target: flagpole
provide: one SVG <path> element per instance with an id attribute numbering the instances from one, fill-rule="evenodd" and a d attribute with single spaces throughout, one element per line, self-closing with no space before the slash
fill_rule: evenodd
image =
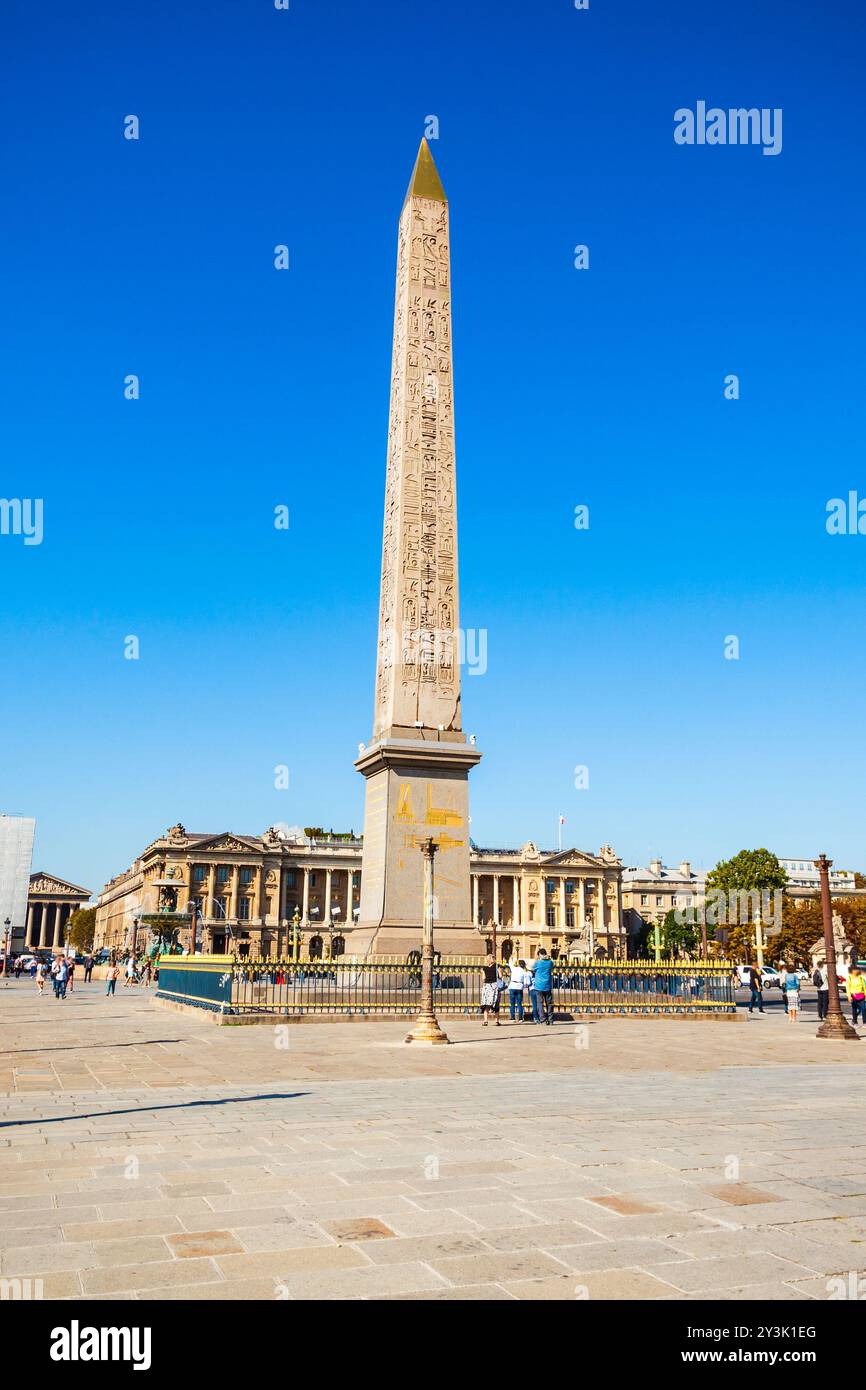
<path id="1" fill-rule="evenodd" d="M 561 813 L 558 818 L 558 851 L 561 852 L 562 848 L 562 818 Z"/>

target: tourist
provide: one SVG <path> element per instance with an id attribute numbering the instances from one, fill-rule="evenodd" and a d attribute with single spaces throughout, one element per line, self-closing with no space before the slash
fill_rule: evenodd
<path id="1" fill-rule="evenodd" d="M 749 986 L 750 990 L 749 1013 L 752 1013 L 756 1003 L 760 1012 L 762 1015 L 764 1011 L 763 1004 L 763 984 L 761 972 L 758 967 L 753 965 L 749 967 Z"/>
<path id="2" fill-rule="evenodd" d="M 150 959 L 146 959 L 143 972 L 143 982 L 145 987 L 149 987 L 151 981 L 152 965 Z"/>
<path id="3" fill-rule="evenodd" d="M 800 1003 L 800 983 L 798 975 L 795 969 L 789 972 L 785 971 L 784 993 L 783 998 L 786 1004 L 789 1021 L 794 1023 L 798 1022 Z"/>
<path id="4" fill-rule="evenodd" d="M 852 1008 L 852 1023 L 856 1026 L 859 1020 L 866 1024 L 866 977 L 862 968 L 852 961 L 846 982 L 846 992 Z"/>
<path id="5" fill-rule="evenodd" d="M 482 984 L 481 1007 L 483 1018 L 483 1026 L 487 1026 L 490 1012 L 494 1011 L 499 998 L 499 983 L 498 970 L 493 955 L 487 954 L 482 971 Z M 496 1024 L 500 1027 L 500 1020 L 496 1016 Z"/>
<path id="6" fill-rule="evenodd" d="M 70 993 L 74 992 L 74 984 L 75 962 L 74 958 L 69 958 L 67 962 L 67 986 Z"/>
<path id="7" fill-rule="evenodd" d="M 136 964 L 134 959 L 131 955 L 127 961 L 126 972 L 126 976 L 124 988 L 128 988 L 131 985 L 138 983 L 138 979 L 136 969 Z"/>
<path id="8" fill-rule="evenodd" d="M 817 990 L 817 997 L 818 1017 L 819 1021 L 826 1019 L 829 1006 L 829 976 L 825 960 L 821 960 L 816 967 L 812 978 Z"/>
<path id="9" fill-rule="evenodd" d="M 59 982 L 58 978 L 59 972 L 59 958 L 53 955 L 51 963 L 50 970 L 55 997 L 59 997 Z"/>
<path id="10" fill-rule="evenodd" d="M 523 993 L 527 973 L 525 961 L 520 959 L 516 966 L 510 966 L 509 994 L 510 1016 L 512 1021 L 516 1019 L 522 1023 L 524 1018 Z"/>
<path id="11" fill-rule="evenodd" d="M 68 980 L 68 966 L 65 957 L 60 957 L 57 963 L 57 968 L 55 976 L 55 997 L 60 998 L 65 1000 Z"/>
<path id="12" fill-rule="evenodd" d="M 46 966 L 41 960 L 36 963 L 35 970 L 35 976 L 37 988 L 40 995 L 44 995 L 44 988 L 46 972 Z"/>
<path id="13" fill-rule="evenodd" d="M 90 983 L 94 966 L 94 960 L 91 952 L 85 957 L 84 968 L 84 979 L 85 983 Z"/>
<path id="14" fill-rule="evenodd" d="M 539 1023 L 538 1012 L 538 1003 L 535 988 L 535 962 L 533 961 L 527 965 L 526 972 L 526 982 L 529 994 L 529 1003 L 531 1010 L 533 1024 Z"/>
<path id="15" fill-rule="evenodd" d="M 538 1017 L 537 1021 L 542 1022 L 547 1026 L 552 1025 L 553 1017 L 552 986 L 553 964 L 544 948 L 540 947 L 534 968 L 534 984 Z"/>
<path id="16" fill-rule="evenodd" d="M 115 995 L 117 979 L 119 975 L 119 968 L 113 960 L 109 965 L 106 976 L 107 985 L 106 992 L 106 996 L 111 996 Z"/>

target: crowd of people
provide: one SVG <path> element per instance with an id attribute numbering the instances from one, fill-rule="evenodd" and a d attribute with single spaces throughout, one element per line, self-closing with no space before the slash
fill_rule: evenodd
<path id="1" fill-rule="evenodd" d="M 863 966 L 853 963 L 848 968 L 844 983 L 844 991 L 851 1008 L 852 1022 L 855 1026 L 860 1022 L 866 1026 L 866 974 Z M 781 962 L 778 973 L 780 993 L 790 1022 L 798 1022 L 801 1000 L 801 977 L 798 971 Z M 812 972 L 811 980 L 816 990 L 818 1021 L 826 1019 L 829 1007 L 829 975 L 826 961 L 820 959 Z M 764 1013 L 764 973 L 759 966 L 753 965 L 749 967 L 748 984 L 750 992 L 749 1013 Z"/>
<path id="2" fill-rule="evenodd" d="M 527 1016 L 526 994 L 533 1024 L 549 1026 L 553 1023 L 553 961 L 542 947 L 531 964 L 520 958 L 516 964 L 503 967 L 498 967 L 492 954 L 486 955 L 482 976 L 481 1010 L 483 1018 L 483 1026 L 488 1026 L 491 1015 L 497 1027 L 501 1025 L 500 1010 L 503 996 L 507 990 L 509 998 L 509 1014 L 511 1021 L 524 1022 Z"/>
<path id="3" fill-rule="evenodd" d="M 16 961 L 14 972 L 17 979 L 26 970 L 34 981 L 39 994 L 44 995 L 46 983 L 50 984 L 56 999 L 66 999 L 67 995 L 74 992 L 75 980 L 80 975 L 85 983 L 91 982 L 95 963 L 93 955 L 89 953 L 82 958 L 64 954 L 55 954 L 51 960 L 34 957 L 26 968 L 21 958 Z M 137 986 L 147 987 L 158 982 L 159 964 L 147 956 L 135 957 L 131 955 L 119 962 L 113 958 L 108 961 L 106 972 L 106 996 L 114 996 L 118 979 L 123 975 L 125 988 Z"/>

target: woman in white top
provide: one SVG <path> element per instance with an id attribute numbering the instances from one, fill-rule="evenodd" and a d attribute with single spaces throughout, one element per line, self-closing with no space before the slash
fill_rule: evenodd
<path id="1" fill-rule="evenodd" d="M 522 959 L 510 968 L 509 990 L 510 1012 L 511 1021 L 517 1020 L 522 1022 L 524 1017 L 523 996 L 523 991 L 527 981 L 528 974 L 525 963 Z"/>

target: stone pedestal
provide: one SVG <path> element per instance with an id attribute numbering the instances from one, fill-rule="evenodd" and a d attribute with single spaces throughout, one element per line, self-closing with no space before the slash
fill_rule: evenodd
<path id="1" fill-rule="evenodd" d="M 360 919 L 346 944 L 350 954 L 403 955 L 421 947 L 423 888 L 422 841 L 432 836 L 437 845 L 434 917 L 437 950 L 443 955 L 484 955 L 484 937 L 472 926 L 469 856 L 468 802 L 468 772 L 480 759 L 481 751 L 462 742 L 438 741 L 431 732 L 418 731 L 418 738 L 380 739 L 366 749 L 354 765 L 366 778 L 364 853 Z"/>

